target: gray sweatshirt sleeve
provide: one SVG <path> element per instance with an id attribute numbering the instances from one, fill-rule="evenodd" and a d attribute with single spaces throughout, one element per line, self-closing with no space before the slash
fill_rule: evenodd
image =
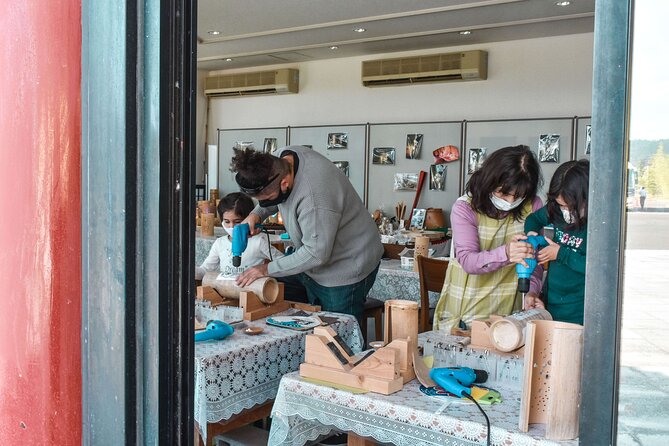
<path id="1" fill-rule="evenodd" d="M 261 223 L 267 218 L 272 215 L 273 215 L 278 212 L 278 207 L 276 206 L 265 208 L 258 205 L 253 209 L 252 213 L 253 213 L 259 216 L 260 218 Z"/>
<path id="2" fill-rule="evenodd" d="M 268 272 L 271 277 L 282 277 L 296 274 L 310 270 L 325 263 L 330 259 L 341 216 L 336 212 L 324 209 L 315 208 L 299 216 L 299 223 L 303 233 L 302 244 L 294 253 L 268 263 Z"/>

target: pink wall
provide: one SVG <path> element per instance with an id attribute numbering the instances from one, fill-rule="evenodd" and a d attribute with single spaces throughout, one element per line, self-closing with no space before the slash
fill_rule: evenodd
<path id="1" fill-rule="evenodd" d="M 81 445 L 81 163 L 81 0 L 54 0 L 50 1 L 3 1 L 0 10 L 0 145 L 0 443 L 4 445 L 31 444 Z"/>

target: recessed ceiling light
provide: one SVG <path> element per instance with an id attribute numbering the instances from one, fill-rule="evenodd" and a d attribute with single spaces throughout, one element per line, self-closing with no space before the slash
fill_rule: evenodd
<path id="1" fill-rule="evenodd" d="M 563 1 L 558 1 L 554 4 L 557 6 L 569 6 L 571 3 L 571 1 L 567 0 Z"/>
<path id="2" fill-rule="evenodd" d="M 220 33 L 220 31 L 219 31 L 211 30 L 213 31 L 208 31 L 208 34 L 213 35 L 219 35 Z"/>
<path id="3" fill-rule="evenodd" d="M 352 30 L 355 32 L 360 33 L 367 31 L 366 30 L 365 28 L 356 28 Z"/>
<path id="4" fill-rule="evenodd" d="M 460 31 L 459 34 L 462 35 L 470 35 L 471 33 L 471 31 L 466 30 L 464 31 Z"/>
<path id="5" fill-rule="evenodd" d="M 340 47 L 336 46 L 330 46 L 329 48 L 332 50 L 336 50 Z"/>
<path id="6" fill-rule="evenodd" d="M 231 58 L 226 58 L 225 61 L 228 62 L 233 61 L 233 59 Z"/>

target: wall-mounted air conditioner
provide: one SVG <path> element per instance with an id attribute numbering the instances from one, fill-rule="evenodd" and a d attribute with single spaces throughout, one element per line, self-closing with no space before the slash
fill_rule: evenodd
<path id="1" fill-rule="evenodd" d="M 417 83 L 480 80 L 487 79 L 487 51 L 476 50 L 454 53 L 449 53 L 389 59 L 362 61 L 362 82 L 364 86 L 371 87 L 410 84 Z"/>
<path id="2" fill-rule="evenodd" d="M 296 69 L 278 69 L 278 70 L 251 72 L 213 76 L 205 78 L 205 95 L 212 97 L 233 97 L 254 95 L 298 93 L 299 89 L 299 71 Z"/>

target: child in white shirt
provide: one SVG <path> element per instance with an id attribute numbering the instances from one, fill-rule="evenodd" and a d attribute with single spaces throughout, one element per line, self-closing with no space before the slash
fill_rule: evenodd
<path id="1" fill-rule="evenodd" d="M 240 267 L 234 267 L 232 263 L 232 245 L 231 238 L 234 226 L 241 223 L 255 207 L 252 199 L 247 195 L 240 193 L 231 193 L 222 198 L 217 207 L 224 230 L 229 234 L 219 238 L 213 244 L 207 257 L 200 266 L 195 269 L 195 280 L 201 280 L 206 272 L 220 271 L 224 276 L 235 277 L 249 267 L 257 265 L 283 256 L 284 255 L 270 244 L 268 238 L 265 234 L 249 237 L 247 247 L 242 255 Z"/>

